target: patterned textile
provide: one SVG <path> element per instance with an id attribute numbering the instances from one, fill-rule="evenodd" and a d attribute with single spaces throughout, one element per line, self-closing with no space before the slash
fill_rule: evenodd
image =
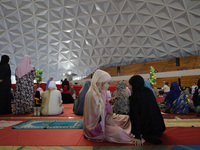
<path id="1" fill-rule="evenodd" d="M 30 120 L 23 122 L 12 127 L 14 129 L 82 129 L 83 127 L 83 121 L 81 120 Z"/>
<path id="2" fill-rule="evenodd" d="M 193 101 L 190 99 L 188 99 L 189 108 L 193 111 L 197 113 L 200 113 L 200 106 L 196 106 L 195 108 Z"/>
<path id="3" fill-rule="evenodd" d="M 160 103 L 159 102 L 159 106 L 163 111 L 163 112 L 175 114 L 182 114 L 187 113 L 189 112 L 189 108 L 188 99 L 187 100 L 186 96 L 183 91 L 181 91 L 180 96 L 175 100 L 174 101 L 172 104 L 166 102 Z"/>
<path id="4" fill-rule="evenodd" d="M 115 100 L 114 104 L 112 106 L 113 112 L 119 114 L 129 114 L 129 99 L 124 96 L 124 92 L 126 89 L 126 83 L 122 82 L 119 82 L 116 87 L 116 92 L 114 93 L 114 97 L 116 97 Z"/>
<path id="5" fill-rule="evenodd" d="M 34 100 L 34 80 L 36 76 L 36 73 L 35 68 L 32 70 L 27 74 L 20 78 L 19 79 L 16 75 L 16 83 L 14 97 L 13 114 L 20 114 L 31 113 L 33 112 Z"/>

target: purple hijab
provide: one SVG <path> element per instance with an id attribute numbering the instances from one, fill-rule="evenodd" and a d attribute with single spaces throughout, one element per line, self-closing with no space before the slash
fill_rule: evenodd
<path id="1" fill-rule="evenodd" d="M 165 103 L 166 102 L 170 104 L 172 104 L 174 101 L 175 100 L 180 96 L 181 91 L 179 86 L 177 82 L 172 82 L 171 84 L 170 91 L 167 95 L 165 99 Z"/>

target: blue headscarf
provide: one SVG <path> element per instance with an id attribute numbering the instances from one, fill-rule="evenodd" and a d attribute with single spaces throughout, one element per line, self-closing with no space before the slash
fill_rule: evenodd
<path id="1" fill-rule="evenodd" d="M 165 99 L 165 102 L 169 104 L 172 104 L 174 101 L 175 100 L 180 96 L 181 90 L 177 82 L 172 82 L 171 84 L 170 91 L 167 95 Z"/>
<path id="2" fill-rule="evenodd" d="M 155 93 L 154 90 L 151 86 L 151 84 L 149 80 L 148 79 L 144 79 L 144 86 L 150 89 L 150 91 L 151 89 L 155 97 Z"/>
<path id="3" fill-rule="evenodd" d="M 86 82 L 79 92 L 78 101 L 77 114 L 79 115 L 83 115 L 84 105 L 85 97 L 89 88 L 90 88 L 91 82 L 92 81 L 86 81 Z"/>

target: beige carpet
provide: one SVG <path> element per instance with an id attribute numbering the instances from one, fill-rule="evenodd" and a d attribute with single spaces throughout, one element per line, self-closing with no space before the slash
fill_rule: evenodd
<path id="1" fill-rule="evenodd" d="M 0 123 L 0 129 L 2 129 L 6 127 L 8 127 L 14 125 L 15 125 L 22 122 L 23 121 L 11 121 L 1 120 Z"/>
<path id="2" fill-rule="evenodd" d="M 164 119 L 164 120 L 166 127 L 200 127 L 200 119 L 181 119 L 177 117 L 174 119 Z"/>

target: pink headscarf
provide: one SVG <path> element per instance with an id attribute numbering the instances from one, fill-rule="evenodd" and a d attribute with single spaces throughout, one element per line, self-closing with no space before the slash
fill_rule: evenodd
<path id="1" fill-rule="evenodd" d="M 84 127 L 83 126 L 84 134 L 87 138 L 92 139 L 100 140 L 104 139 L 103 135 L 99 135 L 100 132 L 96 133 L 96 131 L 101 130 L 102 130 L 104 134 L 105 120 L 105 104 L 104 106 L 105 101 L 106 100 L 102 99 L 102 94 L 104 94 L 105 93 L 100 93 L 100 91 L 102 87 L 102 83 L 104 82 L 108 82 L 111 80 L 111 76 L 106 72 L 102 70 L 98 69 L 99 70 L 96 70 L 93 76 L 91 83 L 91 85 L 87 93 L 85 98 L 84 111 L 84 117 L 83 121 Z M 99 118 L 101 118 L 102 119 L 100 125 L 99 122 Z M 105 97 L 106 99 L 106 95 L 104 95 L 103 98 Z M 92 135 L 93 137 L 90 136 Z"/>
<path id="2" fill-rule="evenodd" d="M 114 117 L 116 118 L 120 118 L 115 121 L 113 118 L 112 110 L 107 98 L 107 94 L 106 89 L 108 85 L 106 84 L 111 81 L 111 76 L 106 72 L 102 70 L 98 69 L 99 70 L 96 70 L 93 76 L 91 83 L 91 85 L 86 95 L 85 100 L 84 107 L 83 124 L 83 128 L 84 136 L 90 140 L 102 141 L 106 141 L 120 143 L 131 143 L 131 142 L 133 138 L 129 135 L 131 128 L 131 126 L 129 122 L 129 117 L 127 116 L 123 117 Z"/>
<path id="3" fill-rule="evenodd" d="M 26 55 L 25 55 L 22 60 L 17 66 L 16 70 L 15 71 L 16 76 L 19 78 L 20 78 L 28 73 L 32 70 L 34 66 L 31 64 L 31 60 L 30 56 Z"/>

